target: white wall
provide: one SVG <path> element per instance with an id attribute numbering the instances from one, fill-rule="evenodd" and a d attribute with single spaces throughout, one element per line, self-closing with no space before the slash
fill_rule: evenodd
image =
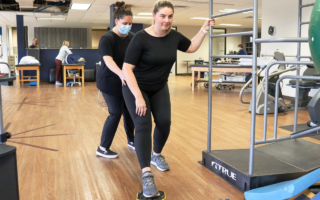
<path id="1" fill-rule="evenodd" d="M 286 0 L 269 0 L 267 1 L 262 1 L 262 26 L 261 30 L 262 34 L 262 38 L 279 37 L 298 37 L 298 1 Z M 285 55 L 297 55 L 297 43 L 271 43 L 267 44 L 261 44 L 261 54 L 273 54 L 276 49 L 283 51 Z M 295 89 L 284 85 L 289 81 L 285 79 L 282 90 L 283 95 L 288 96 L 295 97 Z M 302 21 L 309 21 L 312 9 L 312 7 L 303 8 L 302 15 Z M 301 55 L 309 56 L 310 54 L 308 43 L 302 43 Z M 276 27 L 276 34 L 273 36 L 268 35 L 267 29 L 271 25 Z M 302 25 L 302 37 L 308 37 L 308 25 Z M 303 4 L 314 3 L 316 0 L 303 0 Z M 318 90 L 311 90 L 310 97 Z M 286 60 L 296 60 L 295 58 L 291 58 L 287 57 Z M 285 75 L 291 74 L 295 75 L 297 72 L 290 72 Z M 305 66 L 301 71 L 301 76 L 305 70 Z"/>

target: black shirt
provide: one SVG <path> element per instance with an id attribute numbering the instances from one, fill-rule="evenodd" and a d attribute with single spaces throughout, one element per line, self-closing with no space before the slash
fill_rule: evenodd
<path id="1" fill-rule="evenodd" d="M 132 40 L 127 50 L 126 56 L 124 62 L 135 66 L 133 72 L 137 80 L 139 87 L 142 91 L 149 92 L 155 92 L 163 88 L 167 82 L 171 69 L 173 65 L 176 60 L 177 54 L 177 50 L 183 51 L 183 52 L 187 51 L 190 46 L 191 42 L 190 40 L 177 31 L 171 30 L 169 34 L 163 37 L 155 37 L 149 34 L 144 30 L 137 32 Z"/>
<path id="2" fill-rule="evenodd" d="M 118 97 L 122 97 L 122 86 L 121 79 L 107 67 L 103 59 L 104 56 L 111 56 L 119 68 L 122 69 L 123 64 L 127 48 L 135 33 L 130 32 L 126 38 L 122 38 L 112 31 L 107 31 L 101 38 L 99 44 L 99 52 L 101 56 L 101 65 L 98 70 L 97 75 L 97 87 L 101 92 Z"/>

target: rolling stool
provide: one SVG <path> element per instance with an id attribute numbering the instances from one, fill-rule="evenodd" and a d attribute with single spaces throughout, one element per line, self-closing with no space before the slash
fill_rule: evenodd
<path id="1" fill-rule="evenodd" d="M 72 88 L 74 84 L 79 84 L 79 86 L 81 86 L 81 82 L 76 82 L 76 76 L 78 75 L 79 77 L 79 70 L 72 70 L 73 74 L 73 82 L 69 82 L 68 84 L 69 86 L 69 83 Z"/>

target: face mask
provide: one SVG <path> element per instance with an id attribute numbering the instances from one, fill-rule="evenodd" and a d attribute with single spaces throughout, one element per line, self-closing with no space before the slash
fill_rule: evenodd
<path id="1" fill-rule="evenodd" d="M 120 29 L 118 29 L 121 34 L 123 35 L 128 34 L 131 29 L 132 25 L 121 25 Z"/>

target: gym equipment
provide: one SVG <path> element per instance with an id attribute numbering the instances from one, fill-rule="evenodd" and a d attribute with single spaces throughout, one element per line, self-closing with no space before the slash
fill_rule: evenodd
<path id="1" fill-rule="evenodd" d="M 303 80 L 299 80 L 299 99 L 298 106 L 301 107 L 306 107 L 312 98 L 313 97 L 309 97 L 308 95 L 311 89 L 318 89 L 320 85 L 319 84 L 317 81 L 311 80 L 305 80 L 301 79 Z M 307 69 L 304 71 L 303 76 L 319 76 L 319 74 L 316 70 L 313 65 L 307 65 Z M 296 80 L 294 79 L 290 80 L 289 79 L 289 84 L 287 84 L 287 86 L 291 86 L 292 88 L 296 88 Z M 291 104 L 295 104 L 295 100 L 293 99 L 291 102 Z"/>
<path id="2" fill-rule="evenodd" d="M 11 133 L 8 132 L 4 132 L 3 127 L 3 119 L 2 106 L 1 89 L 0 85 L 0 195 L 1 199 L 19 200 L 18 174 L 17 170 L 16 147 L 10 146 L 5 144 L 7 139 L 11 138 Z M 7 66 L 9 70 L 9 74 L 7 74 L 0 76 L 0 82 L 5 82 L 12 81 L 16 79 L 16 77 L 10 74 L 10 68 L 9 64 L 4 62 L 0 62 L 0 64 Z"/>
<path id="3" fill-rule="evenodd" d="M 284 73 L 290 71 L 296 70 L 296 67 L 293 67 L 286 69 L 287 68 L 285 64 L 280 64 L 277 70 L 276 70 L 271 74 L 268 76 L 270 77 L 268 81 L 269 82 L 268 93 L 267 113 L 270 114 L 270 113 L 274 113 L 275 99 L 275 87 L 276 83 L 279 79 L 279 76 Z M 264 106 L 265 106 L 264 102 L 265 90 L 264 92 L 265 84 L 265 78 L 263 78 L 263 79 L 258 86 L 257 90 L 256 101 L 256 114 L 260 114 L 258 115 L 264 114 Z M 248 111 L 251 112 L 251 106 L 252 108 L 251 102 L 246 102 L 242 100 L 242 99 L 245 89 L 247 89 L 252 82 L 252 77 L 242 88 L 240 92 L 239 98 L 241 103 L 246 104 L 250 104 Z M 284 111 L 289 109 L 293 106 L 291 104 L 287 105 L 284 101 L 281 90 L 280 89 L 280 93 L 279 104 L 282 105 L 278 108 L 280 112 L 284 112 Z M 283 52 L 276 50 L 274 53 L 274 57 L 267 62 L 266 66 L 274 60 L 281 61 L 285 61 L 285 58 Z M 257 77 L 258 76 L 263 72 L 265 68 L 261 68 L 257 73 Z"/>
<path id="4" fill-rule="evenodd" d="M 157 197 L 148 198 L 144 196 L 142 190 L 141 192 L 137 194 L 137 200 L 164 200 L 166 199 L 166 195 L 165 192 L 161 191 L 158 192 L 161 194 Z"/>
<path id="5" fill-rule="evenodd" d="M 264 122 L 262 140 L 256 140 L 256 118 L 257 76 L 257 44 L 262 43 L 281 43 L 285 42 L 298 43 L 297 54 L 297 61 L 276 61 L 269 63 L 265 70 L 265 89 L 264 104 L 268 103 L 269 70 L 272 66 L 281 64 L 302 66 L 300 65 L 314 65 L 314 62 L 308 61 L 300 61 L 301 42 L 308 42 L 307 38 L 301 38 L 301 27 L 304 23 L 301 22 L 301 17 L 302 9 L 308 7 L 313 6 L 313 4 L 302 5 L 302 0 L 299 0 L 297 8 L 299 9 L 298 25 L 298 38 L 257 38 L 258 32 L 258 0 L 253 0 L 253 7 L 221 14 L 213 15 L 213 1 L 209 0 L 209 18 L 214 18 L 232 15 L 249 11 L 253 11 L 253 31 L 214 35 L 210 32 L 209 38 L 238 36 L 241 35 L 252 35 L 253 52 L 252 55 L 212 55 L 213 40 L 209 40 L 209 58 L 252 58 L 252 93 L 250 139 L 250 149 L 235 149 L 211 150 L 211 131 L 216 129 L 211 127 L 212 123 L 212 76 L 209 72 L 208 102 L 208 126 L 207 149 L 202 152 L 202 159 L 201 164 L 230 184 L 234 186 L 241 191 L 246 191 L 265 186 L 296 179 L 313 171 L 320 168 L 320 154 L 311 152 L 319 152 L 320 148 L 319 144 L 297 138 L 309 137 L 312 134 L 318 134 L 320 127 L 316 127 L 296 132 L 298 113 L 298 95 L 296 95 L 295 109 L 294 133 L 290 135 L 279 137 L 277 133 L 278 127 L 278 115 L 280 84 L 283 79 L 293 79 L 316 80 L 320 81 L 320 77 L 312 76 L 286 75 L 279 78 L 275 85 L 274 108 L 274 120 L 273 137 L 267 138 L 267 118 L 267 106 L 264 107 Z M 212 61 L 209 60 L 209 71 L 213 69 Z M 297 81 L 297 93 L 299 86 Z M 215 133 L 218 135 L 226 133 Z M 313 59 L 319 59 L 319 56 Z M 318 4 L 320 0 L 316 0 Z"/>
<path id="6" fill-rule="evenodd" d="M 320 169 L 318 169 L 306 175 L 294 180 L 279 183 L 259 188 L 245 192 L 245 196 L 246 200 L 258 200 L 256 199 L 263 200 L 275 200 L 279 199 L 280 200 L 292 198 L 296 200 L 301 199 L 305 199 L 301 197 L 307 196 L 306 197 L 310 196 L 312 197 L 316 196 L 307 190 L 308 188 L 319 181 L 320 181 Z M 305 192 L 302 194 L 300 193 Z"/>
<path id="7" fill-rule="evenodd" d="M 310 21 L 309 24 L 309 28 L 308 39 L 311 55 L 313 59 L 315 66 L 316 70 L 320 73 L 320 37 L 319 33 L 320 25 L 320 15 L 319 11 L 320 7 L 320 1 L 318 0 L 317 0 L 314 5 L 311 15 Z"/>

